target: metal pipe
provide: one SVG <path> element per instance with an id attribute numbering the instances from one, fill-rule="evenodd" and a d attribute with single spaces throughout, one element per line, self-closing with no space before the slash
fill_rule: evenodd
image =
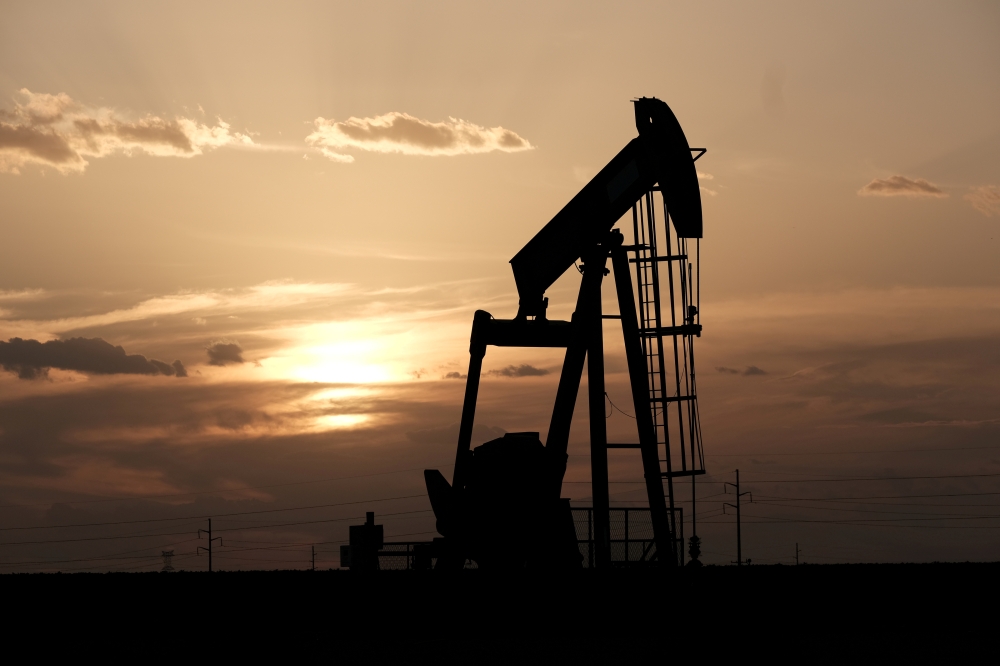
<path id="1" fill-rule="evenodd" d="M 587 358 L 588 380 L 590 446 L 592 485 L 592 495 L 595 521 L 596 541 L 596 567 L 607 567 L 611 561 L 610 542 L 610 530 L 607 443 L 607 423 L 605 415 L 605 389 L 602 302 L 601 281 L 593 281 L 596 286 L 588 296 L 588 306 L 583 324 L 589 329 Z M 588 262 L 585 266 L 585 271 L 599 271 L 602 278 L 607 260 Z"/>
<path id="2" fill-rule="evenodd" d="M 469 456 L 483 359 L 486 351 L 486 343 L 484 337 L 484 332 L 493 316 L 482 310 L 476 310 L 474 317 L 470 345 L 470 361 L 467 380 L 453 478 L 452 487 L 458 489 L 464 487 L 464 477 L 466 464 Z"/>

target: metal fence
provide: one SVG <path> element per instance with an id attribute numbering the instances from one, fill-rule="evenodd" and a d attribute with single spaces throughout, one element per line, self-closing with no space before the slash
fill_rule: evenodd
<path id="1" fill-rule="evenodd" d="M 656 549 L 650 512 L 648 508 L 611 508 L 610 513 L 610 529 L 611 565 L 618 567 L 638 567 L 645 566 L 656 559 Z M 583 556 L 583 568 L 592 568 L 594 560 L 594 532 L 593 511 L 592 507 L 573 507 L 572 512 L 580 551 Z M 682 508 L 675 508 L 676 522 L 679 529 L 678 538 L 674 540 L 678 562 L 683 565 L 683 529 Z"/>
<path id="2" fill-rule="evenodd" d="M 649 508 L 611 508 L 610 512 L 611 548 L 611 565 L 615 567 L 638 567 L 647 566 L 656 559 L 656 550 Z M 380 570 L 402 570 L 428 568 L 432 561 L 420 562 L 417 553 L 418 549 L 424 549 L 430 546 L 430 542 L 386 542 L 378 554 Z M 583 559 L 583 568 L 592 568 L 594 560 L 594 532 L 593 511 L 592 507 L 573 507 L 572 512 L 578 545 Z M 679 529 L 678 538 L 674 541 L 677 551 L 677 562 L 684 564 L 682 509 L 678 507 L 675 511 L 676 523 Z M 475 562 L 466 562 L 466 568 L 477 568 Z"/>

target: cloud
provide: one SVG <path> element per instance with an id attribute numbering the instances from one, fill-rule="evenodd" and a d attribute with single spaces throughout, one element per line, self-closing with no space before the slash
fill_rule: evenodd
<path id="1" fill-rule="evenodd" d="M 696 173 L 699 180 L 714 180 L 714 175 L 707 173 L 699 172 Z M 712 196 L 716 196 L 718 191 L 714 191 L 704 186 L 700 186 L 700 190 Z"/>
<path id="2" fill-rule="evenodd" d="M 204 150 L 231 145 L 256 146 L 248 135 L 231 131 L 230 125 L 219 119 L 215 125 L 208 125 L 183 117 L 168 119 L 150 115 L 136 119 L 126 117 L 113 109 L 88 107 L 74 100 L 64 93 L 56 95 L 37 93 L 22 88 L 12 110 L 0 109 L 0 173 L 19 173 L 21 167 L 30 164 L 50 166 L 64 173 L 84 171 L 88 163 L 87 158 L 99 158 L 118 153 L 130 154 L 137 151 L 156 156 L 191 157 L 202 154 Z"/>
<path id="3" fill-rule="evenodd" d="M 16 373 L 20 379 L 33 379 L 45 376 L 49 368 L 75 371 L 91 374 L 138 374 L 186 377 L 187 371 L 179 360 L 169 364 L 137 354 L 127 355 L 122 346 L 114 346 L 100 338 L 72 338 L 65 340 L 51 340 L 44 343 L 29 339 L 13 338 L 6 342 L 0 341 L 0 365 L 4 370 Z"/>
<path id="4" fill-rule="evenodd" d="M 874 179 L 857 192 L 861 196 L 901 196 L 945 198 L 949 195 L 935 185 L 923 179 L 912 179 L 899 175 L 895 175 L 885 179 Z"/>
<path id="5" fill-rule="evenodd" d="M 457 441 L 460 427 L 458 423 L 453 423 L 447 426 L 424 428 L 405 432 L 407 439 L 415 444 L 430 444 L 444 442 L 450 444 Z M 498 427 L 475 423 L 473 427 L 472 438 L 473 445 L 477 445 L 503 436 L 507 431 Z"/>
<path id="6" fill-rule="evenodd" d="M 523 364 L 519 366 L 510 365 L 501 369 L 488 370 L 485 374 L 495 376 L 500 376 L 510 378 L 517 378 L 533 376 L 543 376 L 549 374 L 549 370 L 537 368 L 527 364 Z"/>
<path id="7" fill-rule="evenodd" d="M 393 324 L 381 312 L 401 310 L 400 341 L 383 349 L 404 349 L 399 382 L 354 385 L 285 380 L 289 372 L 208 372 L 183 382 L 122 375 L 82 383 L 24 382 L 0 372 L 0 487 L 6 504 L 103 500 L 81 505 L 59 524 L 207 515 L 243 510 L 232 497 L 249 498 L 248 486 L 295 483 L 266 489 L 274 498 L 265 509 L 416 495 L 420 498 L 398 500 L 391 512 L 428 509 L 421 470 L 438 467 L 450 479 L 463 389 L 461 381 L 412 382 L 401 373 L 415 367 L 440 368 L 441 375 L 467 362 L 468 312 L 481 302 L 450 285 L 374 292 L 329 286 L 280 284 L 265 289 L 210 292 L 208 300 L 185 301 L 195 314 L 170 299 L 140 311 L 158 326 L 132 324 L 135 314 L 114 318 L 122 333 L 103 338 L 144 340 L 145 349 L 177 344 L 180 359 L 204 353 L 207 342 L 241 340 L 267 363 L 289 345 L 326 345 L 358 335 L 368 339 Z M 1000 426 L 994 422 L 1000 360 L 998 290 L 971 288 L 780 294 L 713 305 L 714 335 L 699 349 L 700 367 L 715 368 L 740 357 L 768 367 L 769 381 L 741 378 L 747 367 L 700 374 L 700 400 L 710 475 L 729 470 L 715 454 L 742 453 L 741 478 L 750 488 L 758 479 L 943 474 L 934 468 L 965 470 L 991 464 L 986 452 L 881 454 L 877 450 L 995 446 Z M 544 430 L 551 416 L 554 383 L 543 379 L 482 391 L 473 445 L 512 431 Z M 350 522 L 317 523 L 250 538 L 286 543 L 343 541 Z M 573 431 L 567 481 L 589 480 L 587 436 L 585 427 Z M 398 530 L 388 518 L 387 533 L 398 535 L 434 531 L 433 513 L 401 516 Z M 627 411 L 629 390 L 627 372 L 608 373 L 608 394 Z M 88 557 L 118 552 L 101 541 L 70 544 L 62 557 Z M 634 421 L 610 419 L 609 441 L 634 441 Z M 372 317 L 357 329 L 312 328 L 317 320 Z M 214 495 L 124 502 L 103 499 L 204 491 Z M 322 510 L 315 520 L 363 515 L 364 507 Z M 564 485 L 565 496 L 589 503 L 587 483 Z M 519 359 L 554 369 L 563 356 L 555 349 L 550 357 Z M 636 467 L 613 467 L 616 479 L 642 479 Z M 39 546 L 39 553 L 19 559 L 37 562 L 52 557 L 51 546 Z M 835 492 L 863 495 L 870 489 L 843 482 Z M 190 320 L 196 313 L 210 318 L 211 335 Z M 53 524 L 34 515 L 28 507 L 20 524 Z M 871 450 L 867 455 L 820 455 L 810 452 Z M 620 346 L 608 341 L 608 359 L 625 357 Z M 795 452 L 795 456 L 770 459 L 757 455 L 773 451 Z M 365 416 L 363 427 L 328 426 Z M 300 482 L 357 475 L 364 477 L 312 484 Z M 706 535 L 722 540 L 710 530 L 731 527 L 705 522 Z M 60 309 L 61 295 L 53 292 L 44 301 Z M 912 545 L 902 544 L 898 558 L 913 557 Z M 866 543 L 843 525 L 849 543 Z M 772 468 L 765 477 L 752 471 L 766 463 Z M 232 560 L 250 567 L 270 563 Z M 148 543 L 153 555 L 161 551 L 157 542 Z M 427 334 L 414 324 L 427 320 Z M 295 332 L 308 325 L 309 336 Z"/>
<path id="8" fill-rule="evenodd" d="M 236 290 L 219 290 L 199 292 L 183 292 L 146 299 L 131 307 L 93 314 L 45 320 L 13 319 L 0 320 L 0 337 L 57 338 L 71 332 L 120 325 L 127 323 L 154 319 L 158 320 L 186 314 L 219 315 L 237 313 L 273 311 L 278 308 L 296 308 L 336 295 L 353 295 L 360 298 L 363 294 L 349 285 L 338 283 L 298 283 L 287 281 L 270 281 L 247 288 Z M 23 300 L 40 300 L 50 294 L 38 290 L 36 297 L 32 299 L 28 292 L 24 292 Z M 196 325 L 202 325 L 201 318 L 207 324 L 206 317 L 194 317 Z"/>
<path id="9" fill-rule="evenodd" d="M 213 343 L 206 349 L 209 359 L 209 364 L 216 366 L 224 366 L 230 364 L 241 364 L 245 362 L 242 356 L 243 349 L 238 342 L 222 340 Z"/>
<path id="10" fill-rule="evenodd" d="M 443 379 L 467 379 L 467 374 L 462 373 L 455 371 L 451 371 L 453 372 L 449 372 L 443 376 Z"/>
<path id="11" fill-rule="evenodd" d="M 716 369 L 719 373 L 747 376 L 759 376 L 768 374 L 767 372 L 756 366 L 748 366 L 742 371 L 736 369 L 723 366 L 717 366 Z"/>
<path id="12" fill-rule="evenodd" d="M 515 152 L 533 149 L 532 145 L 513 131 L 500 127 L 487 128 L 459 119 L 451 118 L 443 122 L 431 122 L 398 112 L 391 112 L 376 117 L 364 118 L 353 117 L 341 122 L 319 117 L 314 121 L 315 129 L 305 140 L 333 161 L 348 163 L 353 162 L 354 157 L 339 151 L 353 148 L 372 152 L 435 156 L 448 156 L 483 153 L 495 151 Z"/>
<path id="13" fill-rule="evenodd" d="M 970 189 L 972 190 L 964 196 L 965 200 L 969 201 L 974 208 L 988 217 L 995 215 L 1000 215 L 1000 189 L 996 186 L 981 186 Z"/>

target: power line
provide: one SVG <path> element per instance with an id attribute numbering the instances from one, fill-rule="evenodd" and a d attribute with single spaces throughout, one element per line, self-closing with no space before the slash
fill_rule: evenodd
<path id="1" fill-rule="evenodd" d="M 324 479 L 257 486 L 247 486 L 214 490 L 167 494 L 84 500 L 58 502 L 67 505 L 136 500 L 192 496 L 227 493 L 245 490 L 256 490 L 312 484 L 371 477 L 418 471 L 422 471 L 429 466 L 415 468 L 359 475 L 335 477 Z M 39 503 L 0 505 L 0 508 L 15 508 L 35 506 L 50 506 L 54 502 L 43 502 Z M 452 467 L 454 463 L 437 464 L 437 467 Z"/>
<path id="2" fill-rule="evenodd" d="M 782 522 L 815 523 L 838 522 L 842 524 L 864 524 L 887 523 L 917 521 L 960 520 L 984 520 L 1000 518 L 1000 515 L 981 516 L 944 517 L 936 518 L 932 517 L 908 518 L 866 519 L 851 519 L 839 521 L 830 521 L 814 519 L 787 519 L 776 516 L 761 516 L 757 515 L 750 517 L 765 519 L 751 522 Z M 994 527 L 1000 528 L 1000 524 Z"/>
<path id="3" fill-rule="evenodd" d="M 862 502 L 838 501 L 834 501 L 833 504 L 841 504 L 867 506 L 908 507 L 947 508 L 971 508 L 975 507 L 984 508 L 1000 508 L 1000 504 L 995 503 L 983 504 L 959 504 L 935 502 L 931 503 L 924 502 L 920 503 L 908 502 L 882 502 L 868 501 Z M 827 507 L 816 507 L 800 504 L 784 504 L 779 501 L 770 499 L 758 500 L 758 504 L 765 505 L 788 506 L 805 509 L 818 509 Z M 807 502 L 818 501 L 820 500 L 806 500 Z"/>
<path id="4" fill-rule="evenodd" d="M 965 474 L 953 475 L 919 476 L 879 477 L 852 477 L 801 479 L 755 479 L 748 482 L 754 483 L 802 483 L 827 482 L 883 481 L 908 480 L 948 479 L 961 478 L 998 477 L 1000 473 L 987 473 L 983 474 Z M 720 481 L 698 481 L 699 485 L 706 483 L 725 483 Z"/>
<path id="5" fill-rule="evenodd" d="M 974 516 L 978 514 L 959 513 L 961 514 L 933 514 L 933 512 L 901 512 L 882 509 L 871 510 L 861 509 L 854 509 L 823 506 L 819 507 L 808 507 L 789 504 L 782 504 L 774 502 L 769 502 L 771 506 L 791 508 L 809 511 L 822 510 L 830 511 L 872 513 L 886 514 L 884 513 L 907 515 L 926 515 L 957 516 Z M 999 508 L 995 505 L 981 505 L 987 508 Z M 996 517 L 1000 518 L 998 514 Z"/>
<path id="6" fill-rule="evenodd" d="M 802 479 L 753 479 L 746 482 L 752 483 L 798 483 L 876 481 L 913 480 L 968 478 L 991 477 L 999 477 L 1000 473 L 987 473 L 983 474 L 971 474 L 923 476 L 875 477 L 849 477 Z M 644 484 L 644 481 L 608 481 L 614 484 Z M 701 480 L 697 484 L 724 484 L 724 481 L 715 481 Z M 591 484 L 587 481 L 563 481 L 563 484 Z"/>
<path id="7" fill-rule="evenodd" d="M 143 559 L 154 558 L 157 556 L 135 555 L 130 554 L 149 550 L 149 548 L 142 548 L 104 556 L 95 556 L 83 558 L 78 558 L 62 560 L 45 560 L 29 561 L 7 562 L 0 562 L 0 566 L 12 566 L 35 565 L 56 564 L 123 559 Z M 196 540 L 198 539 L 192 538 L 159 545 L 153 548 L 161 548 L 167 546 L 171 546 Z"/>
<path id="8" fill-rule="evenodd" d="M 145 523 L 188 520 L 193 521 L 205 520 L 213 517 L 215 518 L 301 510 L 335 507 L 421 497 L 426 497 L 426 494 L 413 495 L 360 501 L 345 502 L 330 504 L 260 510 L 228 513 L 224 514 L 214 514 L 210 516 L 198 516 L 171 518 L 143 519 L 96 523 L 47 526 L 33 526 L 0 528 L 0 532 L 6 531 L 87 527 Z"/>
<path id="9" fill-rule="evenodd" d="M 127 535 L 82 538 L 10 542 L 0 543 L 0 546 L 44 544 L 51 543 L 64 543 L 90 541 L 113 540 L 162 536 L 171 536 L 189 533 L 185 531 L 183 532 Z M 279 527 L 357 520 L 364 519 L 360 516 L 348 517 L 267 525 L 229 528 L 224 531 L 230 532 Z M 383 517 L 422 513 L 429 513 L 430 509 L 423 510 L 382 514 Z"/>
<path id="10" fill-rule="evenodd" d="M 983 446 L 979 447 L 926 448 L 908 449 L 865 450 L 851 451 L 820 451 L 798 452 L 757 452 L 735 453 L 723 453 L 705 454 L 705 457 L 730 457 L 753 456 L 799 456 L 822 455 L 840 455 L 894 453 L 935 452 L 945 452 L 971 450 L 993 450 L 1000 449 L 998 446 Z"/>
<path id="11" fill-rule="evenodd" d="M 877 496 L 859 496 L 827 498 L 793 498 L 787 497 L 759 495 L 759 497 L 781 500 L 810 501 L 840 501 L 862 499 L 900 499 L 923 498 L 946 497 L 984 496 L 995 495 L 1000 495 L 1000 492 L 978 492 L 974 493 L 953 493 L 931 494 L 907 495 Z"/>
<path id="12" fill-rule="evenodd" d="M 845 526 L 887 528 L 918 529 L 1000 529 L 1000 525 L 902 525 L 890 523 L 874 523 L 828 520 L 773 520 L 754 520 L 749 522 L 756 524 L 784 524 L 807 523 L 816 523 Z M 706 524 L 731 524 L 723 521 L 705 521 Z"/>

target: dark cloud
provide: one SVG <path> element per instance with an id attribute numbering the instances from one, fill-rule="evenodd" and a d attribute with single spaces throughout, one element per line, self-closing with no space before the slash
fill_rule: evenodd
<path id="1" fill-rule="evenodd" d="M 444 375 L 443 379 L 466 379 L 468 374 L 461 373 L 456 371 L 452 371 Z"/>
<path id="2" fill-rule="evenodd" d="M 129 142 L 144 144 L 163 144 L 174 148 L 183 153 L 193 153 L 194 149 L 191 140 L 178 121 L 149 117 L 136 122 L 125 122 L 116 120 L 106 123 L 102 123 L 92 118 L 74 120 L 74 125 L 83 139 L 96 150 L 99 137 L 114 137 Z"/>
<path id="3" fill-rule="evenodd" d="M 232 537 L 287 545 L 346 541 L 347 525 L 362 522 L 365 510 L 374 510 L 380 524 L 383 513 L 427 510 L 422 469 L 438 468 L 450 479 L 462 401 L 460 382 L 402 382 L 353 396 L 314 400 L 309 397 L 340 385 L 276 382 L 138 382 L 126 381 L 79 382 L 56 390 L 0 392 L 0 501 L 29 508 L 9 510 L 4 524 L 75 523 L 209 515 L 264 508 L 303 507 L 364 500 L 366 504 L 295 512 L 295 521 L 317 520 L 307 525 L 232 533 Z M 999 468 L 978 447 L 996 446 L 1000 423 L 953 427 L 886 427 L 932 421 L 971 422 L 995 417 L 1000 345 L 995 337 L 978 339 L 944 339 L 921 343 L 794 351 L 778 346 L 748 355 L 764 366 L 814 368 L 783 381 L 732 381 L 728 374 L 706 373 L 701 393 L 706 452 L 712 481 L 733 480 L 731 469 L 739 465 L 748 491 L 779 496 L 805 492 L 839 497 L 872 494 L 872 484 L 848 482 L 815 486 L 770 486 L 762 480 L 959 473 Z M 473 445 L 512 431 L 543 430 L 550 420 L 554 388 L 549 381 L 519 383 L 514 391 L 497 382 L 481 394 Z M 890 534 L 864 526 L 761 522 L 744 540 L 762 553 L 769 543 L 794 543 L 809 525 L 818 526 L 809 543 L 822 544 L 825 533 L 832 532 L 830 552 L 839 557 L 863 558 L 835 548 L 868 546 L 873 534 Z M 180 536 L 161 541 L 71 543 L 59 552 L 50 545 L 24 546 L 11 561 L 37 562 L 52 559 L 105 556 L 145 547 L 152 555 L 177 547 L 176 567 L 205 566 L 194 554 L 197 541 L 169 546 Z M 925 537 L 938 531 L 922 531 L 911 541 L 884 536 L 885 559 L 990 558 L 990 546 L 977 531 L 955 530 L 948 540 Z M 588 503 L 587 408 L 576 409 L 564 496 Z M 991 491 L 992 480 L 879 483 L 879 494 L 962 491 Z M 417 513 L 385 518 L 386 533 L 403 541 L 435 537 L 433 514 Z M 731 561 L 732 521 L 704 523 L 702 535 L 718 564 Z M 218 567 L 274 567 L 275 550 L 238 552 L 228 561 L 220 548 Z M 378 415 L 360 427 L 316 432 L 316 417 L 351 413 Z M 615 480 L 642 480 L 638 457 L 621 455 L 610 461 Z M 634 441 L 634 421 L 610 419 L 609 440 Z M 104 502 L 105 497 L 136 497 L 185 492 L 211 493 L 192 497 Z M 944 392 L 872 390 L 887 387 L 927 386 L 932 379 L 949 388 Z M 627 375 L 612 375 L 607 388 L 612 396 L 629 394 Z M 123 525 L 118 532 L 74 529 L 66 538 L 135 532 L 135 525 Z M 308 567 L 310 550 L 288 550 L 288 567 Z M 212 526 L 221 532 L 254 526 L 244 521 L 219 519 Z M 803 510 L 795 519 L 831 521 L 828 511 Z M 339 545 L 318 549 L 318 559 L 336 564 Z M 950 448 L 956 452 L 873 454 L 878 451 Z M 809 455 L 809 451 L 873 451 L 872 455 Z M 78 566 L 113 568 L 123 564 L 115 559 L 90 561 Z M 782 509 L 759 505 L 757 515 L 783 517 Z M 735 453 L 747 456 L 746 463 L 714 456 Z M 704 500 L 708 510 L 718 510 L 720 497 Z M 71 507 L 42 515 L 55 501 Z M 367 504 L 368 499 L 407 497 L 415 498 Z M 613 486 L 616 499 L 632 497 L 621 494 L 630 486 Z M 706 367 L 721 366 L 706 349 Z M 796 455 L 767 457 L 774 450 Z M 72 504 L 99 497 L 102 502 Z"/>
<path id="4" fill-rule="evenodd" d="M 921 423 L 936 421 L 941 421 L 939 417 L 928 411 L 914 409 L 910 407 L 896 407 L 863 414 L 858 417 L 861 421 L 886 424 Z"/>
<path id="5" fill-rule="evenodd" d="M 185 377 L 187 373 L 182 363 L 178 360 L 171 364 L 137 354 L 128 355 L 121 346 L 114 346 L 100 338 L 73 338 L 65 340 L 53 340 L 42 343 L 36 340 L 24 340 L 20 338 L 12 338 L 6 342 L 0 341 L 0 365 L 4 370 L 16 373 L 21 379 L 32 379 L 45 376 L 49 368 L 76 371 L 91 374 L 132 374 L 161 375 Z"/>
<path id="6" fill-rule="evenodd" d="M 216 341 L 206 349 L 209 359 L 209 364 L 216 366 L 224 366 L 230 364 L 243 364 L 245 361 L 242 355 L 243 350 L 237 341 Z"/>
<path id="7" fill-rule="evenodd" d="M 510 378 L 517 378 L 533 376 L 543 376 L 549 374 L 550 370 L 538 368 L 527 364 L 523 364 L 518 366 L 510 365 L 501 369 L 488 370 L 485 374 L 495 376 L 500 376 Z"/>
<path id="8" fill-rule="evenodd" d="M 717 366 L 716 369 L 719 373 L 747 376 L 759 376 L 769 374 L 765 371 L 757 366 L 748 366 L 743 370 L 741 371 L 737 369 L 723 366 Z"/>
<path id="9" fill-rule="evenodd" d="M 901 175 L 895 175 L 885 179 L 874 179 L 857 192 L 862 196 L 900 196 L 945 198 L 949 195 L 935 185 L 923 179 L 911 179 Z"/>
<path id="10" fill-rule="evenodd" d="M 459 431 L 459 423 L 453 423 L 447 426 L 425 428 L 406 432 L 407 440 L 419 444 L 447 443 L 451 447 L 457 442 Z M 502 428 L 474 423 L 472 437 L 472 445 L 477 445 L 503 436 L 507 431 Z"/>
<path id="11" fill-rule="evenodd" d="M 55 164 L 79 163 L 84 160 L 72 149 L 66 139 L 50 129 L 42 127 L 20 126 L 0 122 L 0 151 L 23 152 L 40 161 Z"/>

